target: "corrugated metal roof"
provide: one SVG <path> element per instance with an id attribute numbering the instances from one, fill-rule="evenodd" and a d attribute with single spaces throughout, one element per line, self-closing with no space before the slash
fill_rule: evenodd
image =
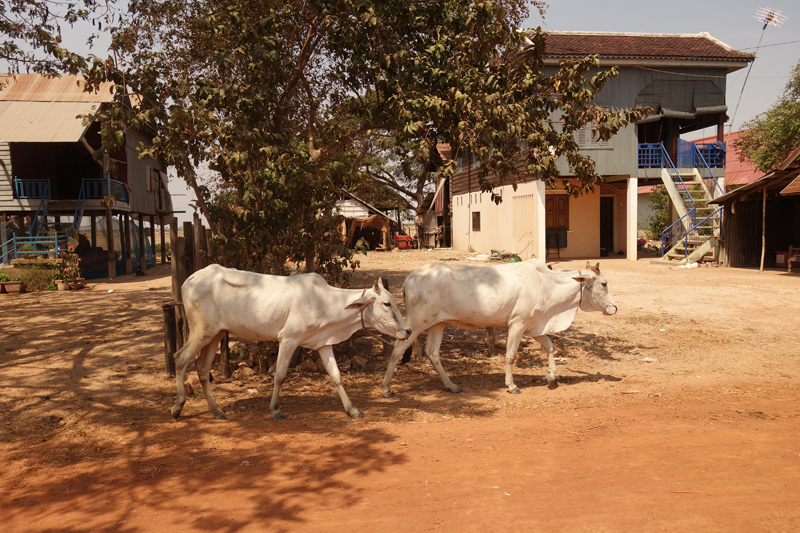
<path id="1" fill-rule="evenodd" d="M 20 74 L 16 75 L 0 74 L 4 82 L 9 82 L 0 92 L 0 101 L 56 102 L 91 102 L 98 103 L 112 101 L 113 95 L 111 90 L 114 86 L 110 83 L 103 84 L 98 92 L 84 92 L 85 85 L 84 77 L 75 75 L 65 75 L 55 78 L 37 74 Z"/>
<path id="2" fill-rule="evenodd" d="M 793 181 L 785 188 L 781 191 L 780 195 L 789 195 L 800 194 L 800 176 Z"/>
<path id="3" fill-rule="evenodd" d="M 82 119 L 77 115 L 95 114 L 99 107 L 99 103 L 86 102 L 52 102 L 0 101 L 0 142 L 76 142 L 80 140 L 88 127 L 82 125 Z"/>

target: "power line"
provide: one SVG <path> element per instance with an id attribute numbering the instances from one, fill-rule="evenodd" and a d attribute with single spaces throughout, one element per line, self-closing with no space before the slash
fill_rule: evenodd
<path id="1" fill-rule="evenodd" d="M 761 46 L 761 48 L 771 47 L 783 45 L 796 43 L 800 43 L 800 40 L 794 40 L 796 41 L 791 41 L 779 43 L 770 44 Z M 740 48 L 738 49 L 743 51 L 746 50 L 755 49 L 758 47 L 751 47 L 747 48 Z"/>

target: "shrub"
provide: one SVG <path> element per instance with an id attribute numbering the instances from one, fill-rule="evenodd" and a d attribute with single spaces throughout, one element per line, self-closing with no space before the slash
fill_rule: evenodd
<path id="1" fill-rule="evenodd" d="M 24 283 L 28 292 L 52 291 L 56 290 L 54 272 L 51 268 L 35 265 L 24 269 L 20 277 Z"/>
<path id="2" fill-rule="evenodd" d="M 653 209 L 654 213 L 649 219 L 649 224 L 646 229 L 651 234 L 651 238 L 656 239 L 660 239 L 661 233 L 669 226 L 670 214 L 670 199 L 665 187 L 662 185 L 656 185 L 650 194 L 649 208 Z"/>

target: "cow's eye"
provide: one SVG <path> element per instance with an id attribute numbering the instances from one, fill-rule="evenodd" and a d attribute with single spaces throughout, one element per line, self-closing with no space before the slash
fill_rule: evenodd
<path id="1" fill-rule="evenodd" d="M 607 287 L 607 283 L 605 282 L 603 282 L 602 285 L 603 288 L 606 288 Z"/>
<path id="2" fill-rule="evenodd" d="M 389 307 L 391 307 L 391 304 L 387 302 L 386 303 L 385 301 L 384 306 Z"/>

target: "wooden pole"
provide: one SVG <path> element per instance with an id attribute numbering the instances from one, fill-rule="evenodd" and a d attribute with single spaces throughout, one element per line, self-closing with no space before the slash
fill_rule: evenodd
<path id="1" fill-rule="evenodd" d="M 212 230 L 209 227 L 206 231 L 206 239 L 208 254 L 207 263 L 218 262 L 220 261 L 217 257 L 217 248 L 212 238 L 213 236 Z"/>
<path id="2" fill-rule="evenodd" d="M 174 376 L 176 372 L 174 356 L 177 350 L 177 329 L 175 309 L 175 302 L 169 302 L 162 306 L 164 321 L 165 347 L 165 370 L 168 375 Z"/>
<path id="3" fill-rule="evenodd" d="M 156 247 L 155 232 L 155 215 L 150 215 L 150 245 L 154 258 L 155 263 L 155 251 Z"/>
<path id="4" fill-rule="evenodd" d="M 486 327 L 486 333 L 487 337 L 486 339 L 488 350 L 488 356 L 493 358 L 496 354 L 496 350 L 495 339 L 496 333 L 495 328 L 491 327 Z"/>
<path id="5" fill-rule="evenodd" d="M 159 215 L 160 225 L 161 262 L 162 264 L 166 263 L 165 230 L 165 218 L 163 215 Z"/>
<path id="6" fill-rule="evenodd" d="M 97 245 L 97 235 L 96 215 L 90 215 L 90 233 L 91 245 L 94 249 Z"/>
<path id="7" fill-rule="evenodd" d="M 766 185 L 763 190 L 762 215 L 762 245 L 760 266 L 760 270 L 762 273 L 764 269 L 764 265 L 766 242 L 766 210 L 767 194 L 767 190 Z"/>
<path id="8" fill-rule="evenodd" d="M 223 379 L 228 379 L 232 374 L 230 366 L 229 334 L 227 331 L 226 331 L 220 342 L 220 365 Z"/>
<path id="9" fill-rule="evenodd" d="M 143 273 L 146 269 L 145 237 L 144 219 L 143 214 L 139 213 L 137 215 L 137 221 L 139 225 L 138 240 L 138 257 L 139 267 Z"/>
<path id="10" fill-rule="evenodd" d="M 204 268 L 207 255 L 207 250 L 206 233 L 199 216 L 196 212 L 194 216 L 193 232 L 194 242 L 193 250 L 194 254 L 193 263 L 193 271 L 198 271 Z"/>
<path id="11" fill-rule="evenodd" d="M 186 275 L 182 281 L 183 281 L 194 272 L 194 234 L 192 222 L 183 222 L 184 243 L 185 247 L 184 252 L 183 259 L 185 263 L 185 269 Z"/>
<path id="12" fill-rule="evenodd" d="M 170 237 L 171 253 L 170 251 L 171 261 L 172 287 L 172 299 L 177 302 L 181 300 L 180 290 L 179 273 L 178 266 L 180 262 L 179 256 L 177 254 L 178 226 L 176 217 L 172 217 L 170 221 Z"/>
<path id="13" fill-rule="evenodd" d="M 116 278 L 116 264 L 114 246 L 113 222 L 111 209 L 110 205 L 105 208 L 107 252 L 108 266 L 108 277 L 110 280 Z"/>
<path id="14" fill-rule="evenodd" d="M 132 266 L 132 256 L 131 251 L 132 247 L 131 218 L 129 214 L 120 215 L 122 220 L 123 238 L 123 244 L 122 248 L 124 255 L 125 273 L 130 275 L 133 271 Z"/>
<path id="15" fill-rule="evenodd" d="M 178 237 L 174 245 L 173 249 L 175 253 L 174 257 L 177 259 L 173 261 L 176 263 L 177 271 L 176 283 L 178 290 L 176 301 L 181 302 L 182 300 L 181 287 L 189 275 L 185 259 L 185 245 L 186 241 L 185 237 Z"/>

